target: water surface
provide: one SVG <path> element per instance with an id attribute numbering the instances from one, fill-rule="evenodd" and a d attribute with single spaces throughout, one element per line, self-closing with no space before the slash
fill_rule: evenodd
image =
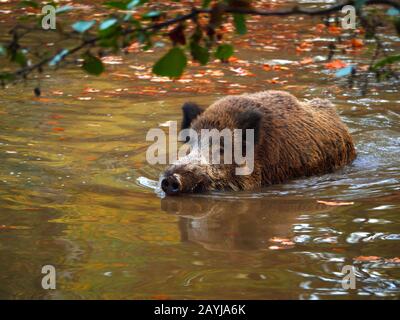
<path id="1" fill-rule="evenodd" d="M 237 54 L 240 60 L 251 62 L 251 67 L 240 61 L 232 67 L 251 70 L 254 76 L 242 76 L 228 66 L 212 65 L 207 69 L 193 66 L 189 74 L 197 75 L 173 82 L 148 77 L 146 69 L 159 51 L 110 60 L 107 73 L 98 78 L 85 76 L 77 69 L 67 69 L 42 79 L 42 98 L 33 98 L 32 89 L 36 84 L 32 82 L 0 90 L 0 298 L 91 299 L 299 299 L 398 298 L 400 293 L 400 96 L 396 85 L 376 84 L 366 96 L 360 96 L 358 88 L 350 89 L 314 65 L 303 66 L 293 63 L 304 58 L 296 54 L 291 41 L 297 30 L 303 30 L 301 36 L 307 38 L 309 30 L 319 21 L 304 21 L 292 27 L 297 18 L 261 21 L 264 29 L 275 21 L 274 29 L 283 32 L 236 39 L 243 47 Z M 332 174 L 298 180 L 252 192 L 222 193 L 162 199 L 149 182 L 158 178 L 163 166 L 151 166 L 146 162 L 145 153 L 150 143 L 145 140 L 146 132 L 171 120 L 180 120 L 180 106 L 189 99 L 205 106 L 225 94 L 252 92 L 266 89 L 286 89 L 300 98 L 326 97 L 334 101 L 343 120 L 349 127 L 356 142 L 358 157 L 352 165 Z M 57 289 L 49 292 L 41 288 L 41 266 L 52 264 L 57 268 Z M 356 268 L 357 281 L 355 290 L 343 290 L 341 269 L 346 264 Z M 291 70 L 266 72 L 261 67 L 265 63 L 286 65 Z M 334 207 L 321 204 L 317 200 L 354 202 L 353 205 Z M 326 46 L 321 45 L 312 55 L 326 53 Z M 360 63 L 368 63 L 363 54 L 353 57 Z M 266 46 L 263 37 L 271 37 L 271 45 Z M 276 76 L 282 83 L 270 82 Z"/>

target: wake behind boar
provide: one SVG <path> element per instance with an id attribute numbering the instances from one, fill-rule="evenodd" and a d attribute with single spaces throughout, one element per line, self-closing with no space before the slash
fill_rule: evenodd
<path id="1" fill-rule="evenodd" d="M 316 99 L 306 102 L 301 102 L 289 93 L 282 91 L 265 91 L 257 93 L 223 97 L 204 110 L 194 103 L 185 103 L 183 107 L 182 129 L 191 128 L 200 133 L 201 129 L 243 129 L 254 129 L 254 164 L 252 174 L 244 175 L 237 175 L 235 164 L 211 164 L 200 161 L 200 152 L 193 152 L 167 169 L 161 179 L 161 188 L 169 195 L 192 192 L 203 192 L 213 190 L 250 190 L 263 186 L 281 183 L 294 178 L 329 173 L 352 162 L 357 157 L 352 138 L 346 126 L 339 117 L 330 101 L 323 99 Z M 248 137 L 244 135 L 245 142 Z"/>

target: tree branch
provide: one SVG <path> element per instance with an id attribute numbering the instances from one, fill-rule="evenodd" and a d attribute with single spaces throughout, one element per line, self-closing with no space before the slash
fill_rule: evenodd
<path id="1" fill-rule="evenodd" d="M 234 13 L 258 16 L 279 16 L 302 15 L 314 16 L 331 14 L 331 13 L 339 11 L 346 5 L 351 5 L 355 6 L 356 1 L 349 0 L 323 9 L 307 9 L 296 6 L 288 9 L 272 10 L 263 10 L 248 8 L 237 8 L 226 6 L 228 7 L 223 8 L 223 13 Z M 211 8 L 201 9 L 194 7 L 191 12 L 181 16 L 157 23 L 141 28 L 128 28 L 122 31 L 121 35 L 128 35 L 137 32 L 144 32 L 154 30 L 158 30 L 196 17 L 201 14 L 211 14 L 213 9 Z M 35 64 L 24 67 L 11 74 L 15 77 L 24 77 L 34 70 L 41 70 L 43 66 L 55 58 L 57 54 L 44 59 Z M 102 39 L 101 37 L 95 37 L 85 40 L 77 46 L 71 49 L 63 56 L 61 60 L 91 45 Z M 393 0 L 369 0 L 363 5 L 385 5 L 393 7 L 400 10 L 400 2 Z"/>

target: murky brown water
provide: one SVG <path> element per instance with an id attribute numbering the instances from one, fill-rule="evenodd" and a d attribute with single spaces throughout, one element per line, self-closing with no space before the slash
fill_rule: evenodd
<path id="1" fill-rule="evenodd" d="M 281 45 L 275 49 L 260 47 L 253 36 L 237 41 L 247 46 L 237 54 L 239 58 L 256 64 L 250 67 L 238 65 L 252 71 L 256 76 L 239 76 L 227 66 L 222 67 L 225 76 L 212 74 L 219 66 L 200 78 L 212 81 L 163 82 L 151 81 L 142 75 L 142 66 L 155 59 L 151 52 L 108 65 L 110 72 L 98 78 L 88 77 L 75 70 L 61 71 L 42 81 L 44 97 L 36 100 L 31 91 L 35 82 L 0 91 L 0 298 L 97 298 L 146 299 L 169 298 L 309 299 L 344 298 L 399 298 L 400 293 L 400 96 L 397 87 L 380 85 L 363 98 L 356 91 L 340 87 L 341 81 L 334 80 L 315 66 L 299 66 L 292 63 L 301 59 L 290 46 L 291 22 L 298 18 L 276 20 L 276 29 L 285 30 L 273 39 Z M 189 99 L 206 105 L 226 93 L 256 91 L 265 89 L 285 89 L 301 98 L 326 97 L 334 100 L 343 119 L 351 129 L 357 145 L 358 157 L 354 164 L 333 174 L 304 179 L 247 193 L 223 193 L 163 199 L 154 192 L 152 180 L 157 180 L 162 167 L 146 164 L 145 153 L 149 143 L 145 141 L 146 131 L 170 120 L 179 120 L 181 104 Z M 41 266 L 52 264 L 57 268 L 57 289 L 49 292 L 41 288 Z M 279 72 L 271 73 L 262 70 L 261 64 L 276 58 L 283 59 L 293 75 L 286 77 Z M 356 267 L 356 290 L 342 289 L 342 268 L 345 264 Z M 332 207 L 317 203 L 317 200 L 354 201 L 350 206 Z M 289 82 L 276 85 L 267 81 L 276 76 Z M 306 32 L 312 24 L 304 22 L 295 27 Z M 313 56 L 327 51 L 322 47 L 313 52 Z M 364 55 L 357 55 L 356 61 L 366 61 Z M 271 21 L 261 20 L 267 29 Z M 398 37 L 389 39 L 399 44 Z"/>

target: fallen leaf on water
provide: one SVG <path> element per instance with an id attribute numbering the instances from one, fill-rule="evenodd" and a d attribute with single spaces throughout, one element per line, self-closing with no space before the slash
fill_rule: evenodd
<path id="1" fill-rule="evenodd" d="M 265 81 L 271 84 L 284 84 L 288 82 L 285 80 L 280 81 L 279 78 L 272 78 L 274 79 L 269 79 Z"/>
<path id="2" fill-rule="evenodd" d="M 351 44 L 353 48 L 359 48 L 364 46 L 363 40 L 361 39 L 357 39 L 353 38 L 351 41 Z"/>
<path id="3" fill-rule="evenodd" d="M 400 258 L 398 257 L 393 258 L 384 260 L 389 263 L 400 263 Z"/>
<path id="4" fill-rule="evenodd" d="M 86 87 L 83 92 L 86 93 L 96 93 L 101 91 L 98 89 L 87 87 Z"/>
<path id="5" fill-rule="evenodd" d="M 40 97 L 36 97 L 38 98 L 34 99 L 40 102 L 51 102 L 52 100 L 52 99 Z"/>
<path id="6" fill-rule="evenodd" d="M 24 230 L 26 229 L 30 229 L 29 227 L 23 226 L 16 226 L 8 225 L 10 226 L 4 225 L 0 225 L 0 230 L 16 230 L 20 229 Z"/>
<path id="7" fill-rule="evenodd" d="M 313 44 L 308 42 L 304 42 L 302 43 L 296 47 L 296 52 L 310 51 L 313 46 Z"/>
<path id="8" fill-rule="evenodd" d="M 118 56 L 106 56 L 101 59 L 104 64 L 122 64 L 122 57 Z"/>
<path id="9" fill-rule="evenodd" d="M 356 261 L 377 261 L 382 259 L 381 257 L 375 256 L 359 256 L 354 258 L 352 258 Z"/>
<path id="10" fill-rule="evenodd" d="M 265 71 L 270 71 L 271 70 L 271 66 L 269 64 L 265 64 L 264 63 L 263 68 Z"/>
<path id="11" fill-rule="evenodd" d="M 329 27 L 328 28 L 328 32 L 334 35 L 337 35 L 341 33 L 342 29 L 342 28 L 335 26 L 331 26 Z"/>
<path id="12" fill-rule="evenodd" d="M 329 69 L 337 69 L 346 67 L 347 65 L 346 63 L 340 60 L 334 60 L 330 62 L 325 64 L 325 67 Z"/>
<path id="13" fill-rule="evenodd" d="M 281 246 L 276 245 L 270 246 L 269 249 L 274 250 L 287 249 L 292 247 L 296 244 L 294 242 L 287 238 L 284 238 L 274 237 L 270 239 L 270 241 L 278 244 Z"/>
<path id="14" fill-rule="evenodd" d="M 90 156 L 85 158 L 87 161 L 93 161 L 97 160 L 97 157 L 93 156 Z"/>
<path id="15" fill-rule="evenodd" d="M 279 245 L 275 245 L 267 247 L 271 250 L 281 250 L 290 249 L 293 247 L 288 245 L 277 246 Z"/>
<path id="16" fill-rule="evenodd" d="M 315 27 L 315 28 L 317 32 L 321 32 L 326 29 L 326 25 L 321 23 L 319 25 L 318 23 Z"/>
<path id="17" fill-rule="evenodd" d="M 238 58 L 233 56 L 232 56 L 228 58 L 228 62 L 232 63 L 238 61 Z"/>
<path id="18" fill-rule="evenodd" d="M 254 76 L 256 75 L 247 70 L 243 68 L 239 67 L 240 68 L 235 68 L 231 67 L 230 70 L 236 73 L 237 75 L 242 76 Z"/>
<path id="19" fill-rule="evenodd" d="M 311 57 L 307 57 L 307 58 L 302 59 L 300 62 L 301 65 L 305 65 L 308 64 L 313 63 L 313 59 Z"/>
<path id="20" fill-rule="evenodd" d="M 284 242 L 289 242 L 290 240 L 286 238 L 285 238 L 274 237 L 270 239 L 271 242 L 275 242 L 279 243 Z"/>
<path id="21" fill-rule="evenodd" d="M 355 203 L 353 202 L 343 202 L 327 201 L 317 200 L 317 203 L 324 204 L 330 206 L 341 206 L 352 205 Z"/>
<path id="22" fill-rule="evenodd" d="M 54 127 L 52 130 L 55 132 L 60 132 L 65 131 L 65 129 L 61 127 Z"/>
<path id="23" fill-rule="evenodd" d="M 62 115 L 56 114 L 54 114 L 50 116 L 50 118 L 55 119 L 61 119 L 65 117 Z"/>

